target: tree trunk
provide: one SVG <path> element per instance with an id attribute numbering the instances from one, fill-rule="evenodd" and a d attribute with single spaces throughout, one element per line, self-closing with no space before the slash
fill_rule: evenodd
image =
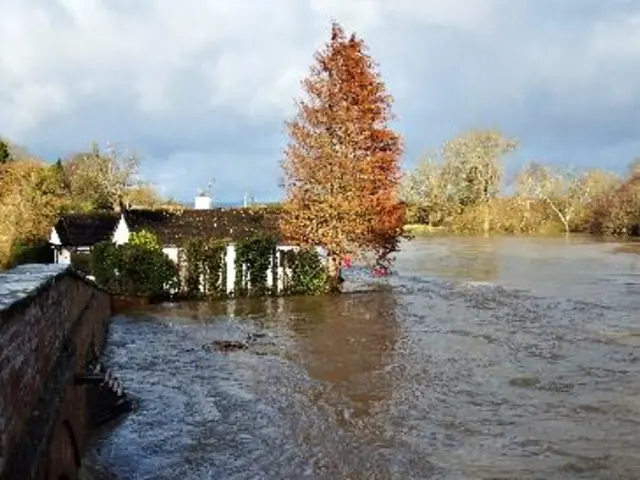
<path id="1" fill-rule="evenodd" d="M 565 235 L 569 236 L 570 230 L 569 221 L 569 217 L 572 216 L 571 212 L 566 215 L 561 212 L 549 198 L 546 199 L 548 203 L 554 211 L 556 213 L 563 224 L 565 231 Z"/>
<path id="2" fill-rule="evenodd" d="M 489 204 L 485 202 L 484 209 L 483 232 L 485 237 L 488 237 L 490 232 L 490 211 Z"/>
<path id="3" fill-rule="evenodd" d="M 342 281 L 341 274 L 341 268 L 342 258 L 335 255 L 330 254 L 328 258 L 328 265 L 329 287 L 329 291 L 333 293 L 337 293 L 341 291 L 341 285 Z"/>
<path id="4" fill-rule="evenodd" d="M 524 233 L 527 225 L 529 224 L 530 212 L 530 201 L 526 200 L 525 203 L 525 211 L 522 217 L 520 222 L 519 233 Z"/>

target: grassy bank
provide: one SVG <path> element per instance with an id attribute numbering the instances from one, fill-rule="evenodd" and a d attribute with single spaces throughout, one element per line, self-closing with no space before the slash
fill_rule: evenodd
<path id="1" fill-rule="evenodd" d="M 424 236 L 424 237 L 436 235 L 444 236 L 484 236 L 484 233 L 479 231 L 462 231 L 452 228 L 441 226 L 433 226 L 421 224 L 407 224 L 402 228 L 406 234 L 419 237 Z M 548 228 L 545 230 L 530 232 L 520 232 L 490 231 L 490 236 L 508 236 L 531 237 L 560 237 L 568 235 L 560 229 L 556 228 Z M 571 232 L 570 236 L 591 236 L 595 238 L 597 236 L 582 232 Z M 619 241 L 619 238 L 614 239 Z"/>
<path id="2" fill-rule="evenodd" d="M 423 235 L 425 236 L 437 233 L 447 233 L 447 230 L 443 227 L 434 227 L 429 225 L 419 224 L 406 224 L 403 228 L 404 232 L 411 235 L 421 236 Z"/>

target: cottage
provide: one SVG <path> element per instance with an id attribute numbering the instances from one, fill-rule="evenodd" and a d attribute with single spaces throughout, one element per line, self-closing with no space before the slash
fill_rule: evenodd
<path id="1" fill-rule="evenodd" d="M 235 286 L 235 263 L 236 255 L 234 242 L 257 232 L 264 232 L 279 238 L 278 211 L 273 209 L 256 209 L 210 208 L 210 200 L 206 197 L 196 197 L 195 208 L 177 211 L 163 210 L 131 209 L 121 213 L 81 214 L 63 215 L 52 229 L 50 242 L 55 252 L 55 263 L 70 264 L 72 253 L 89 253 L 94 244 L 108 239 L 118 245 L 127 244 L 132 233 L 147 231 L 154 233 L 157 237 L 165 254 L 177 264 L 181 258 L 181 248 L 191 239 L 223 239 L 228 241 L 224 261 L 226 265 L 226 278 L 225 282 L 227 293 L 232 293 Z M 276 279 L 270 276 L 267 280 L 271 287 L 276 280 L 278 292 L 284 289 L 285 267 L 281 253 L 276 258 Z M 276 248 L 279 253 L 296 248 L 293 246 L 281 245 Z"/>

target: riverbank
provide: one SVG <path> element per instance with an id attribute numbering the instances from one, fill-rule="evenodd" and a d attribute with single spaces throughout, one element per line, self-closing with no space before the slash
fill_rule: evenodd
<path id="1" fill-rule="evenodd" d="M 403 228 L 404 232 L 413 235 L 428 235 L 436 233 L 442 233 L 446 232 L 445 227 L 434 227 L 429 225 L 419 224 L 406 224 Z"/>
<path id="2" fill-rule="evenodd" d="M 570 232 L 569 234 L 559 231 L 552 230 L 547 232 L 517 233 L 519 234 L 497 231 L 489 233 L 489 237 L 526 238 L 583 238 L 595 242 L 619 242 L 625 244 L 625 248 L 631 252 L 637 248 L 640 249 L 640 237 L 636 236 L 611 236 L 595 235 L 583 232 Z M 404 232 L 414 237 L 424 237 L 435 236 L 455 238 L 460 237 L 485 237 L 485 234 L 474 232 L 456 232 L 449 228 L 441 226 L 436 227 L 423 224 L 406 224 L 403 228 Z"/>

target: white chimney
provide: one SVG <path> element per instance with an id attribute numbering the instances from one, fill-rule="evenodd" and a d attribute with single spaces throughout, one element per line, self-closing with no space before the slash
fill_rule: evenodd
<path id="1" fill-rule="evenodd" d="M 199 189 L 196 197 L 194 203 L 194 208 L 198 210 L 204 210 L 211 209 L 212 203 L 211 194 L 213 186 L 213 180 L 208 184 L 207 189 Z"/>
<path id="2" fill-rule="evenodd" d="M 211 197 L 210 197 L 206 195 L 199 195 L 195 197 L 194 208 L 198 210 L 204 210 L 211 209 L 211 205 L 212 203 Z"/>

